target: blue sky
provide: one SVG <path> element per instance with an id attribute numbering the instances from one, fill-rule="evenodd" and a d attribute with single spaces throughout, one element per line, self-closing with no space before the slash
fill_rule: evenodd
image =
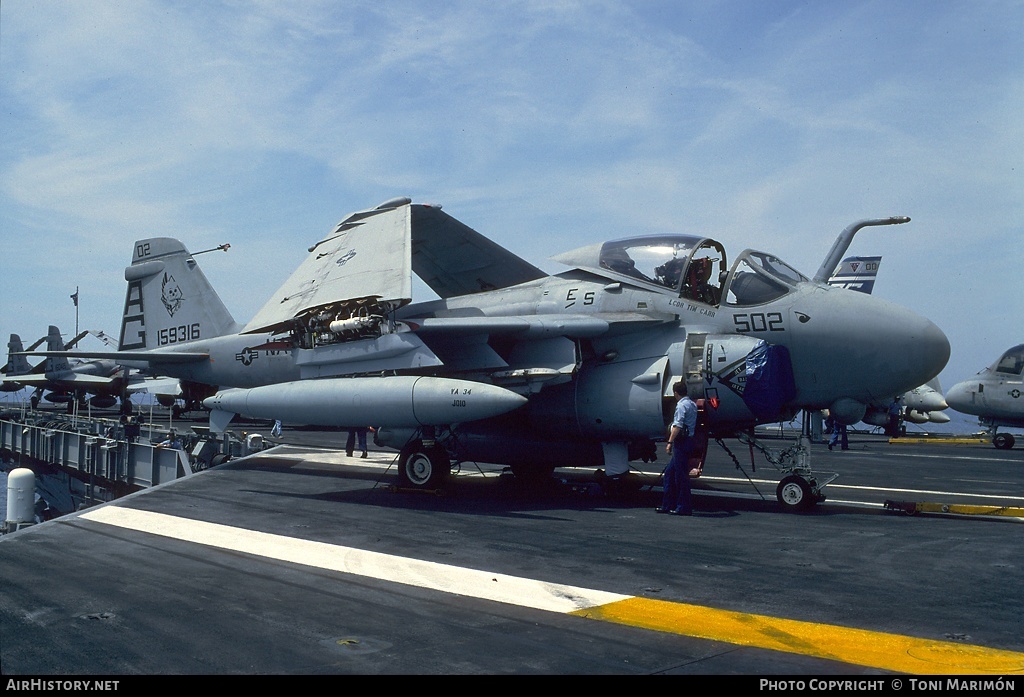
<path id="1" fill-rule="evenodd" d="M 839 231 L 857 219 L 907 215 L 911 224 L 862 230 L 850 252 L 884 256 L 875 293 L 933 319 L 951 340 L 952 357 L 940 377 L 945 388 L 977 372 L 1010 346 L 1023 341 L 1024 289 L 1019 278 L 1024 196 L 1024 6 L 1019 0 L 786 2 L 760 1 L 335 2 L 57 1 L 6 0 L 0 7 L 0 337 L 40 338 L 52 322 L 72 335 L 76 312 L 68 296 L 80 287 L 80 327 L 118 332 L 132 242 L 152 236 L 178 236 L 193 252 L 229 242 L 230 252 L 202 256 L 199 261 L 237 319 L 246 322 L 304 258 L 306 248 L 348 213 L 399 195 L 442 205 L 448 213 L 549 272 L 563 270 L 547 257 L 607 238 L 662 232 L 700 233 L 722 240 L 733 258 L 747 246 L 770 251 L 813 276 Z"/>

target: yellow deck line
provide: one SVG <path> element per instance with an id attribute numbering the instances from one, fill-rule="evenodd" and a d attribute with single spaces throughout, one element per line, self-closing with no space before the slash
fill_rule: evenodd
<path id="1" fill-rule="evenodd" d="M 939 444 L 988 444 L 990 440 L 983 438 L 926 438 L 901 437 L 897 438 L 889 438 L 888 444 L 920 444 L 924 443 Z"/>
<path id="2" fill-rule="evenodd" d="M 572 613 L 591 618 L 699 638 L 810 656 L 886 670 L 915 674 L 1016 674 L 1024 672 L 1024 654 L 959 643 L 921 639 L 900 635 L 721 610 L 680 603 L 640 598 L 631 598 L 617 603 Z"/>
<path id="3" fill-rule="evenodd" d="M 942 513 L 951 513 L 969 515 L 983 515 L 1017 517 L 1024 517 L 1024 508 L 1019 507 L 949 504 L 919 502 L 915 504 L 918 512 Z"/>
<path id="4" fill-rule="evenodd" d="M 958 643 L 934 641 L 859 629 L 741 613 L 674 602 L 642 598 L 431 562 L 118 506 L 103 505 L 82 513 L 82 519 L 216 548 L 454 594 L 693 637 L 805 655 L 882 669 L 917 674 L 1024 674 L 1024 654 Z"/>

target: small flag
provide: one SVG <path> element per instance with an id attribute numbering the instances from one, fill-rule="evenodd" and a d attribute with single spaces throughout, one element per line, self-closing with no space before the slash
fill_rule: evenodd
<path id="1" fill-rule="evenodd" d="M 78 304 L 79 292 L 76 288 L 76 292 L 70 296 L 73 302 L 75 307 L 78 307 Z"/>

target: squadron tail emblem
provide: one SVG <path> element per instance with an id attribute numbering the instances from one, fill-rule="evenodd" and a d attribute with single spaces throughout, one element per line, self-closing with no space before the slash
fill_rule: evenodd
<path id="1" fill-rule="evenodd" d="M 162 288 L 161 299 L 170 316 L 173 317 L 176 312 L 181 308 L 183 297 L 182 291 L 176 282 L 174 277 L 164 272 L 162 283 Z"/>

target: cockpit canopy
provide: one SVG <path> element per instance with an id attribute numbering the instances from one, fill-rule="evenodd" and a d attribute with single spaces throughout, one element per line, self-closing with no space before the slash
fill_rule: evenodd
<path id="1" fill-rule="evenodd" d="M 753 306 L 773 301 L 792 291 L 797 283 L 808 281 L 807 277 L 773 255 L 751 250 L 742 253 L 731 274 L 726 301 L 729 305 L 744 306 Z"/>
<path id="2" fill-rule="evenodd" d="M 994 365 L 994 372 L 1004 375 L 1020 376 L 1024 370 L 1024 344 L 1013 347 L 1006 351 Z"/>
<path id="3" fill-rule="evenodd" d="M 662 235 L 619 239 L 583 248 L 554 257 L 556 261 L 612 278 L 619 277 L 630 282 L 653 286 L 681 297 L 714 306 L 719 305 L 723 298 L 728 305 L 749 306 L 770 302 L 794 290 L 797 283 L 807 281 L 806 277 L 773 255 L 746 249 L 729 272 L 725 248 L 714 239 L 688 235 Z"/>

